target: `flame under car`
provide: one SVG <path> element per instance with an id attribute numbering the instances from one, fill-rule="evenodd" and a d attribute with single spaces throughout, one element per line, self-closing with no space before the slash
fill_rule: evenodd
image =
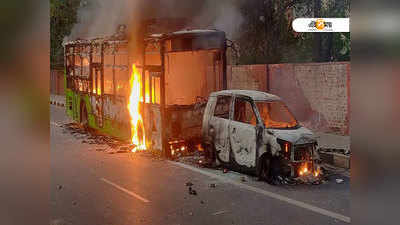
<path id="1" fill-rule="evenodd" d="M 208 100 L 203 119 L 202 136 L 202 143 L 205 149 L 207 159 L 213 164 L 225 166 L 240 172 L 256 173 L 261 179 L 269 179 L 276 175 L 291 177 L 308 176 L 319 177 L 319 157 L 316 149 L 317 143 L 311 131 L 301 126 L 283 101 L 277 96 L 263 92 L 243 90 L 225 90 L 212 93 Z"/>

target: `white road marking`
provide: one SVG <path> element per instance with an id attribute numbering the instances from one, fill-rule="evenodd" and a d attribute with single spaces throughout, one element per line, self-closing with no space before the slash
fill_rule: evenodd
<path id="1" fill-rule="evenodd" d="M 202 174 L 219 180 L 223 182 L 232 184 L 240 187 L 247 190 L 251 191 L 282 201 L 296 206 L 302 208 L 333 218 L 341 221 L 349 223 L 351 222 L 351 218 L 328 210 L 324 209 L 296 200 L 268 191 L 255 187 L 238 182 L 226 177 L 223 177 L 219 175 L 200 169 L 183 163 L 168 161 L 173 164 Z"/>
<path id="2" fill-rule="evenodd" d="M 216 216 L 214 215 L 218 215 L 228 212 L 227 210 L 222 210 L 224 211 L 219 211 L 212 214 L 212 215 Z"/>
<path id="3" fill-rule="evenodd" d="M 110 181 L 104 178 L 101 178 L 100 180 L 118 189 L 119 190 L 124 192 L 142 201 L 146 203 L 149 203 L 150 201 L 144 198 L 139 195 L 128 190 Z"/>

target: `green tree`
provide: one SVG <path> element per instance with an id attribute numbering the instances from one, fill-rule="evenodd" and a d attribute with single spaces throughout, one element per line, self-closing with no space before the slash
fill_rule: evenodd
<path id="1" fill-rule="evenodd" d="M 350 0 L 252 0 L 244 2 L 241 9 L 244 17 L 244 21 L 240 29 L 241 35 L 236 41 L 239 47 L 239 57 L 236 63 L 243 64 L 251 64 L 272 63 L 302 62 L 343 61 L 350 60 L 350 33 L 297 33 L 292 30 L 291 22 L 294 18 L 305 17 L 349 17 L 350 7 Z"/>
<path id="2" fill-rule="evenodd" d="M 349 61 L 351 49 L 350 44 L 350 33 L 322 33 L 319 41 L 314 42 L 318 47 L 319 52 L 316 57 L 315 61 Z M 322 2 L 319 9 L 319 15 L 314 17 L 321 17 L 342 18 L 350 16 L 350 0 L 315 0 Z"/>
<path id="3" fill-rule="evenodd" d="M 78 18 L 77 11 L 80 6 L 81 0 L 50 0 L 50 56 L 51 68 L 62 68 L 64 61 L 64 51 L 62 43 L 65 37 L 69 35 L 71 31 L 73 26 L 78 22 Z"/>
<path id="4" fill-rule="evenodd" d="M 293 10 L 297 4 L 308 2 L 312 0 L 254 0 L 245 2 L 242 7 L 242 13 L 245 19 L 241 27 L 241 37 L 237 40 L 239 47 L 239 64 L 246 64 L 269 63 L 279 63 L 292 60 L 297 60 L 298 56 L 303 55 L 296 52 L 304 46 L 302 44 L 303 38 L 295 33 L 292 28 L 291 23 L 293 19 Z M 307 54 L 304 50 L 301 52 Z"/>

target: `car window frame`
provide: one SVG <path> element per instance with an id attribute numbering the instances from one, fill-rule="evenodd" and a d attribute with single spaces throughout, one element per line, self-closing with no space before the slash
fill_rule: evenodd
<path id="1" fill-rule="evenodd" d="M 233 102 L 234 96 L 230 95 L 220 95 L 216 96 L 215 104 L 213 108 L 212 114 L 211 116 L 216 118 L 221 119 L 231 120 L 232 116 L 232 112 Z M 230 97 L 229 107 L 228 118 L 218 117 L 220 116 L 215 116 L 215 111 L 217 107 L 218 102 L 218 98 L 220 98 L 221 97 Z"/>
<path id="2" fill-rule="evenodd" d="M 255 105 L 254 101 L 251 97 L 243 95 L 235 95 L 233 99 L 233 104 L 230 106 L 232 107 L 231 112 L 231 119 L 229 120 L 240 123 L 245 124 L 256 127 L 260 125 L 261 124 L 262 126 L 262 123 L 260 121 L 260 117 L 256 106 Z M 249 102 L 252 108 L 252 110 L 256 118 L 256 124 L 254 125 L 250 123 L 247 123 L 235 120 L 234 116 L 236 104 L 236 99 L 242 99 Z"/>

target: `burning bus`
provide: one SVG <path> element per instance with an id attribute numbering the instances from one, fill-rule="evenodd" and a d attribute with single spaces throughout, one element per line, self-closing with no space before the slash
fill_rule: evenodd
<path id="1" fill-rule="evenodd" d="M 194 146 L 201 141 L 201 129 L 204 108 L 209 94 L 219 90 L 226 89 L 226 38 L 224 32 L 217 30 L 179 30 L 181 31 L 148 34 L 134 43 L 130 42 L 121 27 L 113 37 L 84 40 L 81 39 L 64 43 L 65 55 L 66 111 L 68 116 L 83 125 L 102 133 L 124 140 L 130 140 L 134 146 L 133 151 L 148 149 L 161 152 L 169 156 L 175 147 L 183 148 Z M 179 143 L 185 143 L 181 147 Z"/>

